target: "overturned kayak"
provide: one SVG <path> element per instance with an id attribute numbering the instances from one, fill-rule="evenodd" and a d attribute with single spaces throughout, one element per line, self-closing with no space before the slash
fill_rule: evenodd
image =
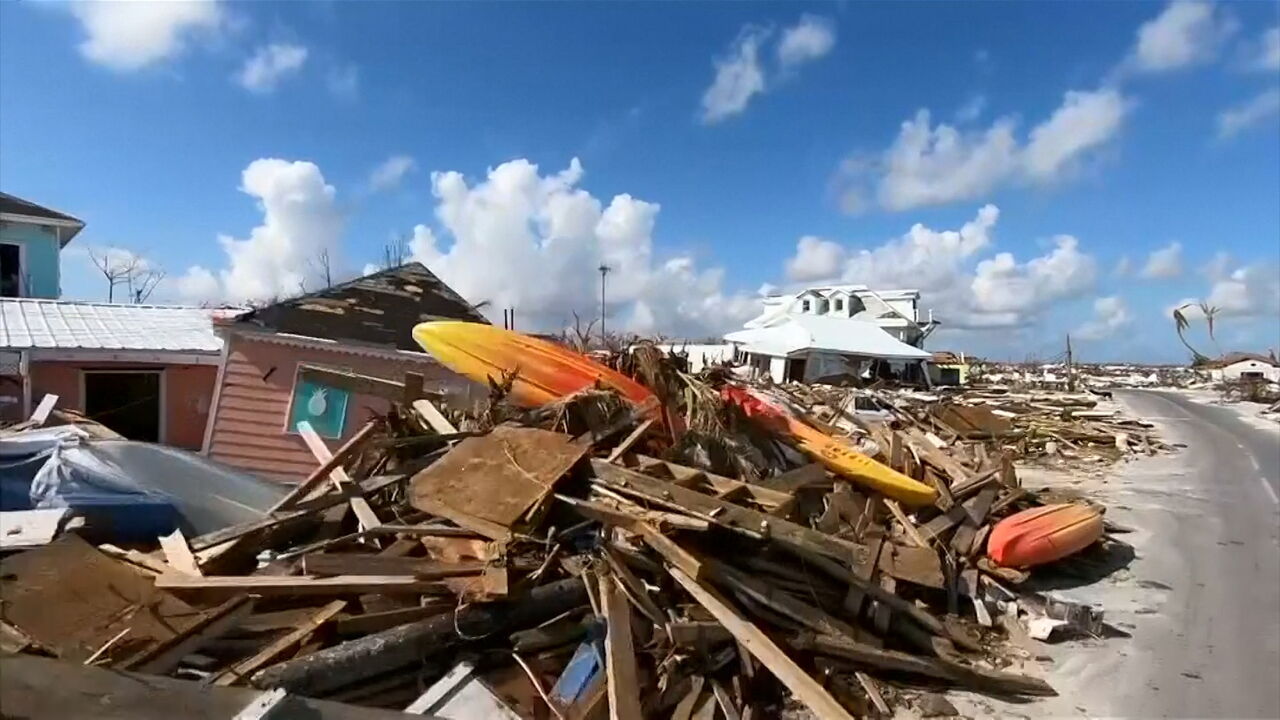
<path id="1" fill-rule="evenodd" d="M 1028 509 L 1005 518 L 993 527 L 987 543 L 987 555 L 1000 566 L 1022 568 L 1049 563 L 1080 551 L 1100 539 L 1103 533 L 1102 514 L 1092 507 L 1080 504 L 1058 504 Z"/>
<path id="2" fill-rule="evenodd" d="M 613 389 L 632 402 L 641 405 L 655 397 L 653 393 L 632 379 L 578 353 L 553 343 L 486 324 L 455 321 L 437 321 L 417 324 L 412 331 L 413 338 L 423 349 L 448 368 L 478 383 L 501 382 L 504 376 L 515 375 L 511 395 L 512 401 L 527 407 L 536 407 L 598 384 Z"/>
<path id="3" fill-rule="evenodd" d="M 804 422 L 782 403 L 754 390 L 727 384 L 722 390 L 722 396 L 742 409 L 746 415 L 790 436 L 801 451 L 812 457 L 835 474 L 871 489 L 911 507 L 918 507 L 933 503 L 938 495 L 935 489 L 858 452 L 842 439 L 824 433 Z"/>

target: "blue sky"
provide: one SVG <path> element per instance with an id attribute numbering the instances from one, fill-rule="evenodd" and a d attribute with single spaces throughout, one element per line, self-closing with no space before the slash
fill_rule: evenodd
<path id="1" fill-rule="evenodd" d="M 319 287 L 323 252 L 338 278 L 380 263 L 392 237 L 475 302 L 514 308 L 529 326 L 555 327 L 596 313 L 597 264 L 611 264 L 609 324 L 671 335 L 705 335 L 733 329 L 754 312 L 760 287 L 791 288 L 831 281 L 918 287 L 945 327 L 931 345 L 1017 359 L 1055 354 L 1070 331 L 1086 359 L 1184 360 L 1167 310 L 1187 300 L 1207 300 L 1219 309 L 1217 339 L 1225 350 L 1280 346 L 1280 3 L 869 3 L 834 4 L 701 3 L 217 3 L 182 4 L 0 4 L 0 189 L 77 215 L 88 222 L 63 261 L 65 297 L 102 299 L 106 283 L 89 264 L 88 251 L 133 253 L 167 274 L 151 299 L 169 302 L 238 302 Z M 1191 335 L 1207 351 L 1215 350 L 1198 322 Z"/>

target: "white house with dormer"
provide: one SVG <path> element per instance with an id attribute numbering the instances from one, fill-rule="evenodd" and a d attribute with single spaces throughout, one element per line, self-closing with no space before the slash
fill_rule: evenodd
<path id="1" fill-rule="evenodd" d="M 916 290 L 872 290 L 865 286 L 849 284 L 809 288 L 793 294 L 764 296 L 761 314 L 744 324 L 744 329 L 723 336 L 735 347 L 735 355 L 776 382 L 796 381 L 805 382 L 848 375 L 868 380 L 887 378 L 928 383 L 924 365 L 932 355 L 922 349 L 924 340 L 938 325 L 930 313 L 923 319 L 919 307 L 920 293 Z"/>

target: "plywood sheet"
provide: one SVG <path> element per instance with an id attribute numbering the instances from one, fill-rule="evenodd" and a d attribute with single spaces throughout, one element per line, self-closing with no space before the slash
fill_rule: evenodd
<path id="1" fill-rule="evenodd" d="M 412 504 L 418 509 L 447 518 L 486 537 L 504 542 L 526 525 L 542 505 L 559 479 L 585 454 L 587 447 L 573 442 L 567 435 L 537 429 L 499 426 L 486 436 L 467 438 L 441 459 L 412 478 Z"/>

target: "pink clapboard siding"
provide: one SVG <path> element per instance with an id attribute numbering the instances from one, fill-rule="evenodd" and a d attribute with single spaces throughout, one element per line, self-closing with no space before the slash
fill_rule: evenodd
<path id="1" fill-rule="evenodd" d="M 398 358 L 382 357 L 260 340 L 231 332 L 221 383 L 205 451 L 211 458 L 269 479 L 285 482 L 299 482 L 319 465 L 298 434 L 286 432 L 291 398 L 298 364 L 307 364 L 344 369 L 367 375 L 402 381 L 406 371 L 423 373 L 427 388 L 457 385 L 462 379 L 425 356 Z M 343 439 L 327 440 L 331 449 L 335 449 L 371 417 L 386 412 L 389 403 L 380 398 L 352 393 L 348 405 Z"/>
<path id="2" fill-rule="evenodd" d="M 162 371 L 162 395 L 165 401 L 162 444 L 198 451 L 201 447 L 218 369 L 212 365 L 187 365 L 115 362 L 37 361 L 30 364 L 33 404 L 45 394 L 51 393 L 59 396 L 58 406 L 84 412 L 81 377 L 83 371 L 103 370 L 114 371 Z"/>

